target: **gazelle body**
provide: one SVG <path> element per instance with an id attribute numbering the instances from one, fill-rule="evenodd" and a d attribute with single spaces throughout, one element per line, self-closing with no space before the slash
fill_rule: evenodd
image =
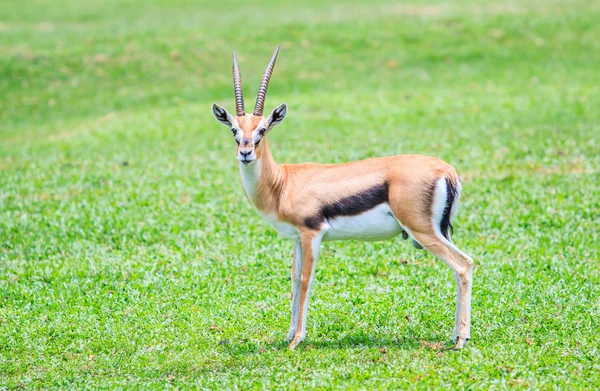
<path id="1" fill-rule="evenodd" d="M 292 273 L 292 314 L 288 340 L 292 349 L 304 340 L 310 292 L 321 243 L 327 241 L 352 239 L 369 241 L 390 239 L 401 234 L 405 236 L 410 235 L 416 248 L 424 247 L 452 268 L 457 284 L 457 307 L 453 339 L 457 348 L 462 348 L 470 336 L 470 309 L 473 261 L 453 244 L 450 238 L 451 220 L 457 210 L 461 186 L 454 168 L 440 159 L 418 155 L 405 155 L 371 159 L 341 164 L 275 164 L 267 144 L 266 134 L 286 116 L 288 106 L 281 104 L 266 119 L 262 114 L 266 91 L 278 52 L 278 47 L 263 77 L 255 110 L 252 115 L 244 113 L 239 72 L 234 54 L 234 81 L 236 96 L 237 116 L 233 116 L 220 106 L 213 104 L 213 113 L 217 119 L 231 129 L 237 142 L 237 155 L 242 186 L 247 197 L 260 215 L 270 223 L 280 236 L 294 241 Z"/>

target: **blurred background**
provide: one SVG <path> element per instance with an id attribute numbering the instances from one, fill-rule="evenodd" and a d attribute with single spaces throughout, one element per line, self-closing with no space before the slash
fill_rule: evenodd
<path id="1" fill-rule="evenodd" d="M 522 387 L 596 388 L 598 384 L 599 206 L 600 2 L 573 0 L 390 1 L 288 2 L 273 1 L 107 0 L 100 2 L 73 0 L 0 1 L 0 387 L 49 388 L 172 384 L 213 388 L 286 387 L 290 386 L 381 388 L 389 385 L 458 388 Z M 269 145 L 278 163 L 335 163 L 407 152 L 438 156 L 456 167 L 465 186 L 454 240 L 476 260 L 471 348 L 461 355 L 446 352 L 454 314 L 453 281 L 445 265 L 399 240 L 382 243 L 332 243 L 324 248 L 319 265 L 306 347 L 295 354 L 281 349 L 287 325 L 291 246 L 260 220 L 245 199 L 238 179 L 234 139 L 212 116 L 210 106 L 214 101 L 234 112 L 230 52 L 238 53 L 247 108 L 252 108 L 262 73 L 277 43 L 281 50 L 266 100 L 266 113 L 284 100 L 290 106 L 285 122 L 269 134 Z"/>

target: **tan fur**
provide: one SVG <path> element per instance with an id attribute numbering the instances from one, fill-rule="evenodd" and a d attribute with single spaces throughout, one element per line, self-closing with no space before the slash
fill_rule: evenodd
<path id="1" fill-rule="evenodd" d="M 276 216 L 278 220 L 288 222 L 300 230 L 306 229 L 303 225 L 304 219 L 313 215 L 323 206 L 385 182 L 389 183 L 390 195 L 390 205 L 401 224 L 412 230 L 422 230 L 431 225 L 431 210 L 425 205 L 426 199 L 424 195 L 436 180 L 445 177 L 456 183 L 457 177 L 455 168 L 439 159 L 421 155 L 403 155 L 370 159 L 341 164 L 321 164 L 313 163 L 276 165 L 272 157 L 265 138 L 256 148 L 257 160 L 261 161 L 261 172 L 256 199 L 251 201 L 258 210 L 264 213 Z"/>
<path id="2" fill-rule="evenodd" d="M 258 125 L 263 118 L 262 116 L 255 116 L 251 114 L 247 114 L 243 116 L 236 116 L 237 123 L 239 128 L 243 131 L 243 137 L 246 138 L 252 139 L 252 131 L 256 129 Z"/>

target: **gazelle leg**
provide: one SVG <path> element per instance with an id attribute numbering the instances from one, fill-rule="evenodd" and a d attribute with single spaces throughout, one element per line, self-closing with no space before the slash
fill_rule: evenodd
<path id="1" fill-rule="evenodd" d="M 450 242 L 446 239 L 433 233 L 429 234 L 417 233 L 415 231 L 414 235 L 417 240 L 425 248 L 451 267 L 457 281 L 457 306 L 454 332 L 456 339 L 455 349 L 460 349 L 465 345 L 466 341 L 470 339 L 470 316 L 473 260 Z"/>
<path id="2" fill-rule="evenodd" d="M 461 285 L 459 276 L 456 271 L 453 270 L 453 275 L 456 282 L 456 295 L 455 293 L 456 301 L 455 324 L 452 338 L 452 342 L 456 344 L 459 334 L 460 324 L 461 302 Z M 452 239 L 448 238 L 448 241 L 453 245 Z"/>
<path id="3" fill-rule="evenodd" d="M 456 304 L 455 323 L 452 340 L 456 344 L 459 333 L 460 324 L 461 298 L 461 285 L 459 277 L 457 273 L 454 270 L 453 273 L 456 283 Z"/>
<path id="4" fill-rule="evenodd" d="M 308 311 L 308 306 L 311 288 L 314 278 L 315 267 L 318 260 L 320 250 L 320 246 L 323 233 L 319 232 L 310 231 L 301 233 L 301 250 L 302 256 L 300 289 L 299 296 L 299 311 L 297 327 L 293 338 L 289 346 L 290 349 L 293 349 L 304 340 L 306 333 L 306 323 Z"/>
<path id="5" fill-rule="evenodd" d="M 293 259 L 291 277 L 291 290 L 292 294 L 291 299 L 291 322 L 289 331 L 286 339 L 288 343 L 291 342 L 296 332 L 298 325 L 298 321 L 300 309 L 300 296 L 302 263 L 302 244 L 300 239 L 294 240 Z"/>

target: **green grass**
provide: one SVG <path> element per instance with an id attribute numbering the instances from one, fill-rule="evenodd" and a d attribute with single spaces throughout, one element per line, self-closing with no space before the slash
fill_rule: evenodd
<path id="1" fill-rule="evenodd" d="M 0 3 L 0 389 L 132 388 L 283 389 L 375 389 L 398 388 L 488 389 L 596 389 L 600 387 L 600 109 L 600 3 L 596 1 L 356 2 L 285 4 L 179 0 L 29 1 Z M 454 239 L 475 261 L 471 341 L 463 351 L 448 351 L 454 319 L 454 281 L 447 266 L 399 239 L 382 243 L 337 242 L 325 245 L 317 269 L 305 343 L 295 351 L 287 351 L 284 339 L 289 320 L 291 245 L 260 220 L 244 197 L 237 175 L 234 140 L 210 115 L 213 100 L 233 111 L 230 52 L 238 52 L 247 103 L 251 108 L 265 64 L 277 42 L 283 46 L 270 87 L 266 111 L 285 100 L 291 108 L 285 121 L 268 136 L 277 162 L 337 162 L 402 153 L 437 155 L 457 168 L 465 186 Z"/>

